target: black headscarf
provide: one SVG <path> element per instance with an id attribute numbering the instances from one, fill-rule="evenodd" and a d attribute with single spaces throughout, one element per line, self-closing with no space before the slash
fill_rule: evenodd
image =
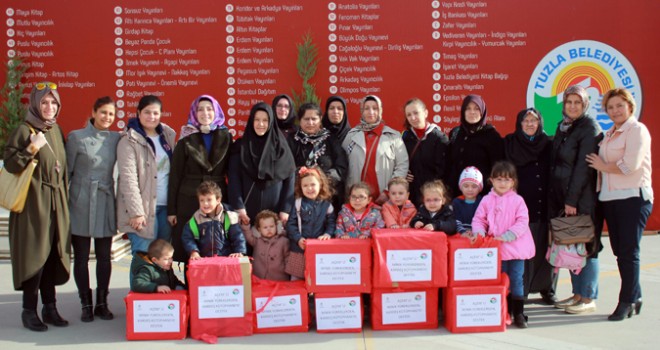
<path id="1" fill-rule="evenodd" d="M 293 101 L 288 95 L 282 94 L 275 97 L 272 102 L 272 111 L 277 123 L 278 128 L 283 132 L 288 135 L 288 133 L 295 131 L 295 119 L 296 119 L 294 106 Z M 282 98 L 286 99 L 289 103 L 290 106 L 289 113 L 286 119 L 280 120 L 277 116 L 277 104 Z"/>
<path id="2" fill-rule="evenodd" d="M 331 96 L 326 100 L 325 110 L 324 114 L 322 118 L 322 123 L 323 127 L 329 131 L 336 139 L 342 142 L 348 133 L 351 128 L 348 119 L 346 101 L 342 97 L 338 96 Z M 343 105 L 344 113 L 342 121 L 338 124 L 334 124 L 329 120 L 328 110 L 331 103 L 336 101 L 339 101 Z"/>
<path id="3" fill-rule="evenodd" d="M 272 109 L 264 102 L 259 102 L 252 107 L 242 140 L 240 159 L 243 170 L 246 173 L 255 181 L 263 181 L 267 185 L 272 182 L 282 181 L 295 173 L 295 165 L 294 160 L 284 135 L 275 127 L 275 118 Z M 269 126 L 267 132 L 262 136 L 258 136 L 254 130 L 254 122 L 256 111 L 263 111 L 268 114 L 269 122 Z"/>
<path id="4" fill-rule="evenodd" d="M 466 96 L 463 101 L 461 108 L 461 127 L 469 134 L 475 133 L 483 128 L 487 123 L 486 116 L 487 118 L 487 110 L 485 102 L 481 96 L 472 94 Z M 473 124 L 468 123 L 465 116 L 466 109 L 470 102 L 474 102 L 479 108 L 481 112 L 481 119 L 477 123 Z"/>
<path id="5" fill-rule="evenodd" d="M 523 166 L 531 162 L 537 161 L 549 142 L 549 138 L 543 130 L 543 120 L 539 111 L 534 108 L 528 108 L 519 112 L 517 116 L 516 129 L 514 133 L 510 134 L 505 137 L 505 153 L 508 160 L 518 167 Z M 535 134 L 531 137 L 525 134 L 523 130 L 522 123 L 525 117 L 530 111 L 538 116 L 539 121 L 539 125 Z"/>

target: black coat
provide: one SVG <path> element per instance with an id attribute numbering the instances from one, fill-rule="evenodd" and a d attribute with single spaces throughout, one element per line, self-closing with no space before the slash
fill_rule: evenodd
<path id="1" fill-rule="evenodd" d="M 539 155 L 536 161 L 520 166 L 516 166 L 518 178 L 518 187 L 517 192 L 524 200 L 529 212 L 529 223 L 543 222 L 547 222 L 548 183 L 550 163 L 550 156 L 552 145 L 549 141 L 543 150 Z"/>
<path id="2" fill-rule="evenodd" d="M 177 215 L 177 223 L 172 232 L 172 243 L 174 247 L 174 261 L 187 261 L 188 257 L 184 250 L 181 239 L 183 227 L 199 207 L 199 203 L 196 194 L 197 188 L 203 181 L 208 180 L 216 182 L 222 191 L 223 199 L 228 197 L 227 186 L 227 176 L 229 164 L 229 153 L 232 142 L 231 134 L 225 129 L 217 129 L 211 132 L 212 136 L 211 154 L 209 155 L 205 147 L 202 134 L 194 133 L 180 140 L 174 149 L 169 177 L 168 192 L 168 215 Z"/>
<path id="3" fill-rule="evenodd" d="M 346 154 L 341 145 L 334 141 L 334 137 L 330 136 L 324 141 L 326 149 L 324 154 L 317 159 L 317 164 L 334 183 L 338 183 L 345 177 L 348 166 L 348 160 Z M 302 144 L 294 139 L 295 133 L 289 136 L 287 140 L 293 156 L 296 168 L 306 166 L 306 161 L 313 148 L 312 144 Z"/>
<path id="4" fill-rule="evenodd" d="M 447 136 L 437 127 L 431 127 L 420 141 L 414 131 L 406 130 L 402 133 L 402 138 L 407 150 L 409 158 L 409 172 L 414 176 L 413 181 L 410 185 L 410 200 L 416 206 L 422 205 L 422 198 L 420 192 L 420 188 L 424 183 L 438 179 L 443 179 L 445 174 L 446 156 L 449 140 Z"/>
<path id="5" fill-rule="evenodd" d="M 456 234 L 456 220 L 451 205 L 445 205 L 432 218 L 429 211 L 423 206 L 419 206 L 417 213 L 410 222 L 410 226 L 414 227 L 417 222 L 421 222 L 425 225 L 432 224 L 434 228 L 434 231 L 441 231 L 448 235 L 452 235 Z"/>
<path id="6" fill-rule="evenodd" d="M 464 128 L 458 127 L 452 129 L 448 151 L 446 177 L 445 185 L 449 188 L 451 193 L 454 197 L 461 194 L 458 185 L 461 172 L 468 166 L 474 166 L 478 168 L 483 175 L 484 185 L 481 194 L 484 195 L 490 191 L 490 184 L 488 181 L 491 169 L 495 162 L 504 159 L 504 144 L 501 136 L 492 125 L 487 124 L 480 130 L 472 134 L 467 134 Z"/>

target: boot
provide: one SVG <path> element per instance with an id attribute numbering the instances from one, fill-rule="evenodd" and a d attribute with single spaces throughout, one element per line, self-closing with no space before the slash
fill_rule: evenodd
<path id="1" fill-rule="evenodd" d="M 528 317 L 524 313 L 524 300 L 520 299 L 513 299 L 511 300 L 512 304 L 513 322 L 518 328 L 528 328 Z"/>
<path id="2" fill-rule="evenodd" d="M 21 316 L 22 322 L 25 328 L 27 328 L 33 331 L 43 332 L 48 330 L 48 326 L 41 321 L 38 316 L 36 310 L 28 309 L 23 309 Z"/>
<path id="3" fill-rule="evenodd" d="M 512 310 L 513 312 L 512 303 L 511 294 L 507 294 L 506 300 L 507 304 L 507 311 L 508 315 L 512 318 L 513 315 Z"/>
<path id="4" fill-rule="evenodd" d="M 608 316 L 608 321 L 620 321 L 626 318 L 631 318 L 635 307 L 635 303 L 625 303 L 619 302 L 615 310 L 612 314 Z"/>
<path id="5" fill-rule="evenodd" d="M 91 322 L 94 320 L 93 305 L 92 292 L 89 288 L 86 292 L 79 292 L 82 307 L 81 322 Z"/>
<path id="6" fill-rule="evenodd" d="M 96 305 L 94 309 L 94 314 L 104 320 L 111 320 L 115 317 L 108 308 L 107 301 L 107 297 L 109 293 L 107 289 L 97 289 L 96 298 L 97 296 L 97 301 Z"/>
<path id="7" fill-rule="evenodd" d="M 65 327 L 69 325 L 68 321 L 62 318 L 57 309 L 55 303 L 48 303 L 43 305 L 42 312 L 42 316 L 44 324 L 45 323 L 51 324 L 57 327 Z"/>

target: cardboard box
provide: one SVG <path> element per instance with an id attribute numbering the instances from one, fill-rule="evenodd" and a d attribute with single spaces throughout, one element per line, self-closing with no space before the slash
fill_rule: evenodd
<path id="1" fill-rule="evenodd" d="M 475 286 L 496 285 L 500 283 L 501 263 L 501 255 L 499 250 L 500 242 L 491 238 L 480 238 L 472 245 L 469 239 L 458 236 L 453 236 L 448 238 L 449 258 L 449 286 Z"/>
<path id="2" fill-rule="evenodd" d="M 253 302 L 253 309 L 255 310 L 254 327 L 254 333 L 274 333 L 307 332 L 309 328 L 309 310 L 308 295 L 303 281 L 294 281 L 288 282 L 263 280 L 253 277 L 253 288 L 252 292 Z"/>
<path id="3" fill-rule="evenodd" d="M 441 232 L 428 231 L 416 229 L 376 229 L 372 231 L 374 251 L 373 288 L 387 289 L 392 288 L 408 289 L 431 288 L 439 288 L 447 286 L 447 236 Z"/>
<path id="4" fill-rule="evenodd" d="M 429 289 L 403 290 L 386 289 L 374 289 L 371 296 L 371 324 L 373 330 L 400 330 L 423 329 L 434 329 L 438 328 L 438 288 L 431 288 Z"/>
<path id="5" fill-rule="evenodd" d="M 190 319 L 191 337 L 201 340 L 206 336 L 247 336 L 253 334 L 251 284 L 251 266 L 248 258 L 212 257 L 189 261 L 188 277 L 190 301 Z"/>
<path id="6" fill-rule="evenodd" d="M 305 252 L 305 279 L 307 291 L 317 293 L 371 293 L 371 285 L 372 253 L 371 239 L 333 239 L 324 241 L 318 240 L 308 240 Z"/>
<path id="7" fill-rule="evenodd" d="M 124 299 L 126 306 L 126 340 L 177 340 L 186 338 L 188 326 L 188 298 L 187 291 L 178 290 L 167 294 L 155 293 L 138 293 L 130 292 Z"/>
<path id="8" fill-rule="evenodd" d="M 444 305 L 445 317 L 445 325 L 448 330 L 453 333 L 502 332 L 506 330 L 507 323 L 510 323 L 507 307 L 506 296 L 508 292 L 509 280 L 507 274 L 501 274 L 501 278 L 498 285 L 484 286 L 470 286 L 450 287 L 446 289 L 446 296 Z"/>
<path id="9" fill-rule="evenodd" d="M 362 301 L 360 293 L 317 293 L 315 296 L 315 304 L 316 326 L 318 333 L 358 333 L 362 331 L 363 317 Z"/>

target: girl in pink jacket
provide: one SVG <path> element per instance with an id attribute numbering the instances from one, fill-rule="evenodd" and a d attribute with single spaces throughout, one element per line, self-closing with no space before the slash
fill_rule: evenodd
<path id="1" fill-rule="evenodd" d="M 527 317 L 523 312 L 524 300 L 523 283 L 524 261 L 535 256 L 535 247 L 529 226 L 528 210 L 522 197 L 516 193 L 518 180 L 515 166 L 511 163 L 506 161 L 500 161 L 493 166 L 490 177 L 493 188 L 482 200 L 472 220 L 473 235 L 487 235 L 501 241 L 500 251 L 502 260 L 501 270 L 509 276 L 510 282 L 510 292 L 507 298 L 510 313 L 514 319 L 514 323 L 520 328 L 527 328 Z"/>

